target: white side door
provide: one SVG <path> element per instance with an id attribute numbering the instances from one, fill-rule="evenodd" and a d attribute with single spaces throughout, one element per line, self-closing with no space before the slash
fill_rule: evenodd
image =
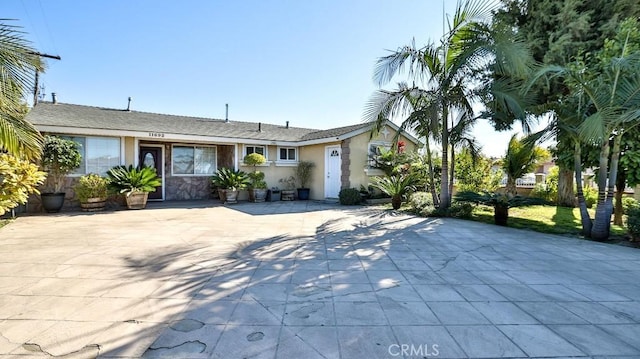
<path id="1" fill-rule="evenodd" d="M 339 192 L 341 188 L 341 150 L 340 146 L 327 146 L 325 149 L 325 198 L 338 198 Z"/>

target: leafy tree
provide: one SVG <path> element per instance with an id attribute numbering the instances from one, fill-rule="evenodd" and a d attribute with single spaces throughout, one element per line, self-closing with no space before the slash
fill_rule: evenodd
<path id="1" fill-rule="evenodd" d="M 495 91 L 494 82 L 488 80 L 487 73 L 527 73 L 529 63 L 522 59 L 528 56 L 524 44 L 506 35 L 507 27 L 495 28 L 490 25 L 490 14 L 497 9 L 494 2 L 468 0 L 459 3 L 454 15 L 448 25 L 448 32 L 436 43 L 431 43 L 419 48 L 413 44 L 404 46 L 377 61 L 374 78 L 381 87 L 408 68 L 408 77 L 413 83 L 412 87 L 402 82 L 395 91 L 380 90 L 373 95 L 365 109 L 365 120 L 375 123 L 375 129 L 380 129 L 388 118 L 403 117 L 402 129 L 422 128 L 440 132 L 437 138 L 441 145 L 442 164 L 439 206 L 445 209 L 451 205 L 450 187 L 451 175 L 451 131 L 461 119 L 470 124 L 474 119 L 472 104 L 473 100 L 481 100 L 490 96 L 494 104 L 510 104 L 505 91 Z"/>
<path id="2" fill-rule="evenodd" d="M 562 77 L 566 83 L 571 85 L 571 95 L 579 102 L 577 117 L 581 120 L 576 127 L 577 131 L 576 150 L 578 141 L 599 146 L 598 175 L 598 197 L 595 220 L 592 227 L 588 228 L 591 221 L 581 202 L 581 213 L 585 235 L 589 235 L 595 239 L 606 239 L 609 234 L 611 213 L 613 209 L 614 186 L 617 180 L 617 173 L 623 135 L 634 128 L 640 121 L 640 51 L 636 50 L 630 40 L 637 28 L 637 20 L 631 20 L 623 23 L 618 34 L 598 55 L 599 62 L 566 67 L 548 66 L 542 69 L 539 74 L 550 74 L 554 77 Z M 581 180 L 578 176 L 579 165 L 576 164 L 576 182 L 581 186 Z M 576 158 L 575 163 L 580 161 Z"/>
<path id="3" fill-rule="evenodd" d="M 587 64 L 595 61 L 595 55 L 604 45 L 605 39 L 613 37 L 623 17 L 640 17 L 640 2 L 631 0 L 501 0 L 506 7 L 495 15 L 494 21 L 514 27 L 519 35 L 525 38 L 530 45 L 535 60 L 545 65 L 554 65 L 567 66 L 579 59 Z M 574 102 L 567 98 L 569 87 L 564 78 L 553 78 L 547 85 L 540 84 L 534 88 L 537 106 L 527 108 L 532 114 L 539 115 L 546 113 L 553 117 L 552 122 L 556 124 L 554 135 L 557 142 L 558 157 L 556 161 L 560 168 L 558 200 L 560 205 L 574 206 L 572 171 L 574 159 L 570 154 L 575 150 L 574 135 L 567 131 L 568 127 L 557 123 L 571 121 L 565 115 L 572 117 L 575 113 L 576 106 Z M 495 128 L 510 128 L 512 121 L 507 120 L 497 124 Z"/>
<path id="4" fill-rule="evenodd" d="M 493 192 L 498 188 L 502 175 L 502 171 L 494 171 L 492 168 L 493 162 L 489 159 L 481 155 L 474 156 L 469 149 L 462 149 L 457 155 L 455 159 L 456 163 L 456 187 L 459 192 Z"/>
<path id="5" fill-rule="evenodd" d="M 42 62 L 34 49 L 30 47 L 30 43 L 25 39 L 20 27 L 7 23 L 8 20 L 0 19 L 0 149 L 21 158 L 34 159 L 39 158 L 43 141 L 42 137 L 32 124 L 25 120 L 27 110 L 23 99 L 33 86 L 33 79 L 35 72 L 44 70 Z"/>

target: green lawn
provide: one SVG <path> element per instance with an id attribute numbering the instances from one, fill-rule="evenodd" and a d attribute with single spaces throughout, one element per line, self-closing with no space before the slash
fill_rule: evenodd
<path id="1" fill-rule="evenodd" d="M 6 225 L 10 222 L 10 219 L 0 219 L 0 228 L 1 228 Z"/>
<path id="2" fill-rule="evenodd" d="M 509 211 L 508 227 L 527 229 L 545 233 L 576 235 L 580 235 L 581 227 L 579 208 L 571 208 L 540 205 L 515 208 L 510 208 Z M 493 207 L 480 205 L 476 207 L 473 213 L 472 220 L 494 224 L 493 215 Z M 611 225 L 611 237 L 617 237 L 622 238 L 626 233 L 626 229 L 621 226 Z M 590 209 L 590 214 L 593 219 L 594 216 L 594 210 Z"/>

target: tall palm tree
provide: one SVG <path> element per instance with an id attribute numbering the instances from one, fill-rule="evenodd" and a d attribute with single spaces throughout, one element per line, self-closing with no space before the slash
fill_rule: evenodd
<path id="1" fill-rule="evenodd" d="M 503 36 L 505 29 L 495 29 L 489 24 L 490 16 L 497 7 L 499 2 L 493 1 L 466 0 L 458 2 L 454 16 L 448 23 L 448 30 L 441 39 L 439 44 L 431 43 L 421 48 L 416 47 L 414 43 L 400 48 L 389 55 L 378 59 L 374 75 L 375 81 L 381 86 L 388 84 L 394 77 L 408 68 L 408 74 L 415 85 L 401 87 L 396 91 L 379 91 L 372 96 L 365 109 L 364 119 L 381 127 L 385 120 L 392 119 L 396 116 L 403 117 L 403 128 L 409 128 L 426 119 L 439 123 L 440 134 L 439 139 L 442 150 L 442 159 L 440 207 L 447 208 L 451 204 L 450 187 L 450 130 L 454 126 L 455 114 L 462 114 L 473 119 L 473 101 L 487 98 L 486 93 L 490 92 L 493 103 L 508 106 L 513 102 L 498 91 L 487 90 L 493 82 L 487 81 L 487 73 L 528 73 L 530 63 L 522 58 L 528 57 L 524 44 L 508 36 Z M 416 103 L 409 105 L 406 95 L 421 98 Z M 413 111 L 420 111 L 423 116 L 409 116 Z"/>
<path id="2" fill-rule="evenodd" d="M 35 127 L 24 119 L 27 111 L 24 99 L 29 90 L 34 84 L 35 71 L 43 71 L 43 65 L 39 57 L 26 39 L 19 27 L 6 23 L 7 20 L 0 19 L 0 151 L 5 151 L 18 157 L 22 157 L 31 159 L 39 157 L 43 141 L 42 137 Z"/>
<path id="3" fill-rule="evenodd" d="M 600 240 L 608 238 L 610 231 L 610 223 L 613 206 L 614 187 L 616 182 L 622 136 L 640 123 L 640 51 L 628 52 L 625 44 L 619 57 L 604 59 L 602 63 L 591 67 L 581 66 L 562 67 L 558 66 L 548 66 L 540 70 L 532 82 L 544 76 L 563 77 L 570 84 L 573 96 L 578 98 L 580 122 L 575 131 L 577 142 L 584 144 L 594 144 L 599 146 L 598 197 L 595 218 L 589 234 L 591 238 Z M 576 157 L 576 176 L 578 173 L 579 163 Z M 583 223 L 587 220 L 583 217 Z M 587 228 L 583 225 L 583 230 Z"/>

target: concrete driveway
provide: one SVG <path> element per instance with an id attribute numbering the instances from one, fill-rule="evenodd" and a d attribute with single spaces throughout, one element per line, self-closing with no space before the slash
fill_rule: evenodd
<path id="1" fill-rule="evenodd" d="M 450 219 L 423 219 L 360 207 L 348 207 L 310 202 L 248 203 L 225 207 L 209 203 L 176 204 L 181 208 L 166 208 L 167 204 L 153 204 L 145 211 L 123 211 L 95 214 L 66 214 L 23 217 L 0 230 L 0 357 L 129 358 L 385 358 L 612 357 L 640 358 L 640 250 Z"/>

